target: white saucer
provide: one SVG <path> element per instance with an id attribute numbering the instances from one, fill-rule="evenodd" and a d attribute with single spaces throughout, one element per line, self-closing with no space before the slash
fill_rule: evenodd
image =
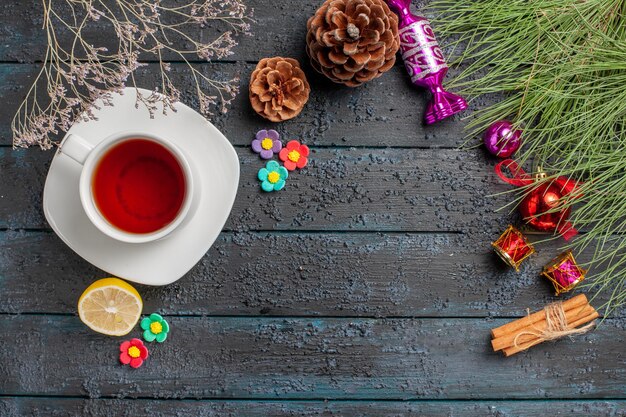
<path id="1" fill-rule="evenodd" d="M 113 95 L 113 106 L 103 106 L 101 102 L 94 113 L 98 120 L 76 122 L 67 133 L 77 134 L 95 145 L 108 136 L 117 132 L 130 130 L 156 134 L 175 143 L 185 155 L 193 170 L 197 193 L 194 199 L 194 204 L 187 219 L 169 235 L 162 239 L 147 243 L 124 243 L 113 239 L 102 233 L 90 221 L 84 211 L 79 198 L 79 180 L 81 165 L 58 151 L 53 158 L 44 188 L 43 205 L 47 221 L 60 238 L 79 255 L 97 267 L 113 275 L 138 283 L 150 285 L 165 285 L 178 280 L 198 262 L 217 238 L 227 219 L 235 199 L 239 180 L 239 162 L 236 152 L 224 135 L 198 113 L 181 103 L 176 103 L 177 112 L 168 111 L 167 116 L 156 110 L 153 120 L 144 106 L 135 107 L 136 92 L 135 88 L 126 88 L 123 95 Z M 138 90 L 145 94 L 151 94 L 146 90 Z"/>

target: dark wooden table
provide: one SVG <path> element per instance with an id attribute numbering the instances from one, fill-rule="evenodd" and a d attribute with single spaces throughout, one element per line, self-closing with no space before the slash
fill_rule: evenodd
<path id="1" fill-rule="evenodd" d="M 494 162 L 481 149 L 461 150 L 464 123 L 459 117 L 425 128 L 421 121 L 427 96 L 411 87 L 400 61 L 388 74 L 358 89 L 337 87 L 304 66 L 312 84 L 311 99 L 300 117 L 275 126 L 254 115 L 247 100 L 247 79 L 259 58 L 278 55 L 291 56 L 305 63 L 304 45 L 305 23 L 319 2 L 270 1 L 252 1 L 256 12 L 253 38 L 245 38 L 229 60 L 204 66 L 203 70 L 241 76 L 242 92 L 228 113 L 212 119 L 238 149 L 242 173 L 238 197 L 224 232 L 199 264 L 180 281 L 163 288 L 138 286 L 148 312 L 165 314 L 173 329 L 167 342 L 152 349 L 150 360 L 138 371 L 118 365 L 118 339 L 92 333 L 76 316 L 76 301 L 88 283 L 108 275 L 79 258 L 52 233 L 42 214 L 42 189 L 53 151 L 11 150 L 10 120 L 37 71 L 44 46 L 39 5 L 24 0 L 0 4 L 0 95 L 3 103 L 0 114 L 0 415 L 296 416 L 339 415 L 362 416 L 626 416 L 625 321 L 618 316 L 606 320 L 596 331 L 575 339 L 546 344 L 508 359 L 490 351 L 488 330 L 553 301 L 549 285 L 537 275 L 542 265 L 557 253 L 560 242 L 544 243 L 518 274 L 501 266 L 489 245 L 513 219 L 507 211 L 495 212 L 513 197 L 493 194 L 508 190 L 492 173 Z M 274 127 L 287 139 L 298 138 L 312 147 L 311 164 L 291 180 L 284 192 L 263 194 L 255 177 L 261 163 L 248 146 L 257 129 Z M 191 91 L 188 74 L 181 65 L 173 62 L 173 72 L 187 94 Z M 150 66 L 139 71 L 140 86 L 153 87 L 156 73 Z"/>

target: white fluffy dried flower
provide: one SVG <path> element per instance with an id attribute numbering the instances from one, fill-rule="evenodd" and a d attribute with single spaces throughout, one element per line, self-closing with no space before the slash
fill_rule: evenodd
<path id="1" fill-rule="evenodd" d="M 76 118 L 94 119 L 94 102 L 99 99 L 110 106 L 112 93 L 119 92 L 128 84 L 135 86 L 133 74 L 141 66 L 140 57 L 152 56 L 158 58 L 160 74 L 160 85 L 154 87 L 154 93 L 146 97 L 139 95 L 137 105 L 144 105 L 152 114 L 160 109 L 166 114 L 179 99 L 181 94 L 170 78 L 171 66 L 162 59 L 164 54 L 173 55 L 186 63 L 196 84 L 196 92 L 201 113 L 208 115 L 217 104 L 223 113 L 238 93 L 238 79 L 216 80 L 204 74 L 187 61 L 195 57 L 208 61 L 229 56 L 236 45 L 235 34 L 250 34 L 251 10 L 240 0 L 186 0 L 182 5 L 162 0 L 117 0 L 112 3 L 106 0 L 50 0 L 43 3 L 44 27 L 49 41 L 43 66 L 27 96 L 16 113 L 12 125 L 14 147 L 40 146 L 46 150 L 55 144 L 49 136 L 68 129 Z M 95 22 L 106 23 L 112 35 L 117 37 L 117 50 L 111 51 L 104 47 L 92 45 L 81 36 L 86 26 Z M 223 22 L 228 29 L 207 42 L 195 38 L 201 31 L 197 29 L 211 22 Z M 59 44 L 59 28 L 75 35 L 65 44 Z M 170 39 L 183 39 L 184 49 L 174 46 Z M 70 9 L 71 16 L 64 15 L 61 9 Z M 43 83 L 46 92 L 38 91 Z"/>

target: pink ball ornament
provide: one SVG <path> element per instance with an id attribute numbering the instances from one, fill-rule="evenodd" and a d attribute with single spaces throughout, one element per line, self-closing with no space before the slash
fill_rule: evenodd
<path id="1" fill-rule="evenodd" d="M 500 120 L 491 124 L 485 132 L 483 137 L 486 148 L 494 156 L 502 158 L 508 158 L 518 150 L 521 144 L 521 130 L 513 130 L 513 124 L 507 120 Z"/>

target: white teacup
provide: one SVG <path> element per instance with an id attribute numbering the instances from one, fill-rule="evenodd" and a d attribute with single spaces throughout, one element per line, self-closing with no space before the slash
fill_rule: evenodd
<path id="1" fill-rule="evenodd" d="M 192 171 L 188 161 L 180 150 L 171 142 L 155 135 L 139 132 L 126 131 L 117 133 L 106 138 L 95 146 L 90 143 L 83 138 L 74 134 L 68 134 L 60 144 L 60 152 L 82 165 L 82 171 L 80 175 L 79 190 L 80 198 L 83 208 L 91 222 L 103 233 L 119 241 L 131 243 L 144 243 L 163 238 L 176 229 L 183 221 L 189 213 L 194 195 L 194 188 Z M 160 229 L 149 233 L 130 233 L 112 225 L 101 213 L 96 204 L 93 193 L 92 186 L 94 172 L 102 157 L 113 147 L 127 140 L 142 139 L 156 142 L 168 150 L 175 158 L 179 164 L 184 174 L 185 192 L 183 202 L 175 218 L 169 223 Z"/>

